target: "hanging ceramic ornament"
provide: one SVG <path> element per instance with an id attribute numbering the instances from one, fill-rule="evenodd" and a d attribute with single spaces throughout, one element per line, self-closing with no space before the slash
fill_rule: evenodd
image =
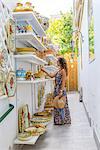
<path id="1" fill-rule="evenodd" d="M 8 52 L 6 48 L 3 48 L 2 53 L 1 51 L 2 57 L 1 65 L 4 69 L 5 68 L 7 67 L 8 57 Z"/>
<path id="2" fill-rule="evenodd" d="M 5 74 L 3 70 L 0 70 L 0 96 L 6 95 L 5 84 Z"/>
<path id="3" fill-rule="evenodd" d="M 18 131 L 19 133 L 23 133 L 27 127 L 28 128 L 30 125 L 30 118 L 28 105 L 27 104 L 23 106 L 24 107 L 19 108 L 18 113 Z"/>
<path id="4" fill-rule="evenodd" d="M 0 60 L 0 65 L 2 68 L 6 68 L 7 67 L 8 57 L 8 52 L 5 46 L 4 45 L 3 39 L 2 39 L 0 35 L 0 57 L 1 55 Z"/>
<path id="5" fill-rule="evenodd" d="M 16 87 L 16 75 L 14 71 L 10 71 L 8 74 L 6 82 L 6 92 L 8 96 L 9 97 L 13 97 L 15 95 Z"/>
<path id="6" fill-rule="evenodd" d="M 13 52 L 14 54 L 15 50 L 15 20 L 14 22 L 13 18 L 11 18 L 7 21 L 6 25 L 5 30 L 6 28 L 7 40 L 7 45 L 9 52 Z"/>

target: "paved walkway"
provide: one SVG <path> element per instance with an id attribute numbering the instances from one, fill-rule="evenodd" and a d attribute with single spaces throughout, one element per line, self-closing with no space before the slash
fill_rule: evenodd
<path id="1" fill-rule="evenodd" d="M 20 150 L 97 150 L 94 139 L 93 138 L 92 131 L 89 125 L 84 109 L 83 104 L 79 102 L 79 98 L 78 94 L 69 94 L 68 96 L 70 109 L 71 113 L 72 121 L 72 125 L 70 126 L 65 126 L 67 125 L 61 126 L 54 126 L 53 123 L 50 123 L 49 127 L 48 125 L 48 131 L 44 134 L 46 135 L 42 135 L 34 146 L 25 146 Z"/>

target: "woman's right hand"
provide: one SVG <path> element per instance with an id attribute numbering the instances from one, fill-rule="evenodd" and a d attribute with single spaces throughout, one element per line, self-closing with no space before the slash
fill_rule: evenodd
<path id="1" fill-rule="evenodd" d="M 41 71 L 45 72 L 44 68 L 42 66 Z"/>

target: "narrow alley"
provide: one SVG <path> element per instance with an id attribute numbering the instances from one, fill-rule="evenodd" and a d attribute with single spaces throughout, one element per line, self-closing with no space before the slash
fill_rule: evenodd
<path id="1" fill-rule="evenodd" d="M 21 148 L 16 148 L 16 150 L 97 150 L 95 142 L 93 137 L 93 133 L 91 128 L 90 128 L 88 120 L 82 103 L 79 102 L 79 95 L 77 94 L 68 94 L 69 104 L 70 109 L 71 113 L 72 121 L 72 125 L 70 126 L 67 125 L 63 126 L 54 126 L 53 123 L 50 123 L 49 127 L 48 125 L 48 131 L 43 135 L 42 135 L 34 146 L 25 145 Z"/>
<path id="2" fill-rule="evenodd" d="M 25 0 L 0 0 L 0 150 L 100 150 L 100 68 L 99 70 L 100 62 L 100 21 L 99 17 L 100 11 L 100 0 Z"/>

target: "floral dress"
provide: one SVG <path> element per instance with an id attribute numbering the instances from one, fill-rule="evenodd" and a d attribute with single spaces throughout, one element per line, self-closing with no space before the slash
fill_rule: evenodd
<path id="1" fill-rule="evenodd" d="M 63 96 L 67 97 L 66 98 L 66 103 L 64 108 L 63 109 L 55 108 L 54 109 L 54 124 L 57 125 L 67 124 L 71 124 L 71 120 L 70 113 L 68 105 L 67 96 L 66 90 L 63 91 Z M 55 80 L 54 96 L 55 98 L 58 94 L 59 95 L 61 89 L 62 81 L 62 76 L 59 71 L 56 75 Z"/>

